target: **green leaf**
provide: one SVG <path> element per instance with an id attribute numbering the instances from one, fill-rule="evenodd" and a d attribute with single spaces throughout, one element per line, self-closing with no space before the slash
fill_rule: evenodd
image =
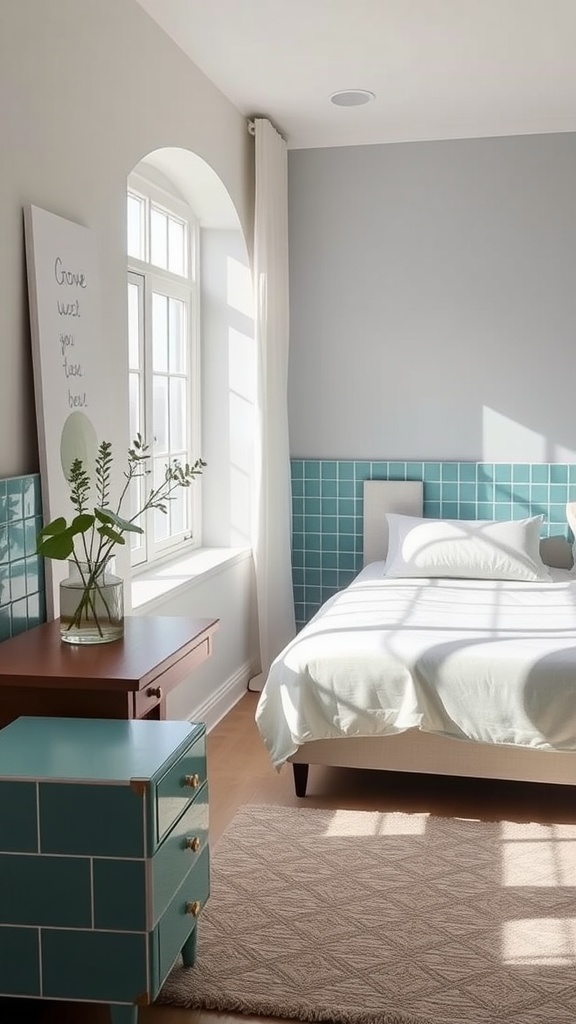
<path id="1" fill-rule="evenodd" d="M 70 529 L 66 529 L 51 536 L 46 536 L 44 539 L 38 538 L 37 551 L 42 556 L 58 560 L 64 560 L 70 557 L 74 549 L 74 542 L 73 535 Z"/>
<path id="2" fill-rule="evenodd" d="M 60 517 L 48 524 L 41 530 L 39 532 L 37 536 L 37 540 L 60 533 L 67 529 L 68 525 L 66 519 L 62 517 Z"/>
<path id="3" fill-rule="evenodd" d="M 110 526 L 103 525 L 97 529 L 97 532 L 103 537 L 117 544 L 125 545 L 125 540 L 122 534 L 115 532 Z"/>
<path id="4" fill-rule="evenodd" d="M 72 535 L 76 535 L 85 533 L 94 525 L 95 519 L 94 515 L 83 513 L 74 518 L 69 529 L 72 531 Z"/>
<path id="5" fill-rule="evenodd" d="M 113 525 L 122 531 L 138 533 L 142 534 L 144 532 L 142 528 L 131 522 L 110 511 L 105 511 L 96 507 L 94 511 L 96 518 L 101 522 L 108 525 Z"/>

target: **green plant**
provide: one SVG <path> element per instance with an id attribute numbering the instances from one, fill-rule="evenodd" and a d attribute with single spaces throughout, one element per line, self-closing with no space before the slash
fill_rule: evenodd
<path id="1" fill-rule="evenodd" d="M 61 516 L 48 524 L 37 534 L 37 552 L 44 557 L 59 560 L 73 559 L 82 578 L 81 598 L 70 626 L 80 626 L 83 618 L 91 617 L 101 634 L 95 602 L 96 593 L 103 599 L 102 581 L 107 564 L 116 546 L 126 544 L 125 534 L 145 532 L 136 522 L 148 509 L 157 509 L 165 514 L 176 490 L 189 487 L 195 477 L 201 474 L 206 464 L 202 459 L 198 459 L 191 465 L 174 460 L 165 467 L 164 479 L 160 485 L 151 489 L 141 508 L 128 519 L 120 515 L 132 482 L 149 474 L 149 447 L 138 433 L 127 453 L 127 467 L 124 472 L 125 482 L 114 511 L 110 503 L 110 489 L 113 460 L 112 443 L 107 441 L 100 442 L 95 459 L 93 481 L 81 458 L 76 458 L 72 463 L 68 479 L 71 503 L 76 513 L 70 522 Z M 96 502 L 90 511 L 90 497 L 94 489 Z"/>

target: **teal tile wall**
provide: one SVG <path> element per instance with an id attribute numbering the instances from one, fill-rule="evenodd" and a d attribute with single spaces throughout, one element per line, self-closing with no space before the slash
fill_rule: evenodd
<path id="1" fill-rule="evenodd" d="M 566 522 L 565 505 L 568 500 L 576 500 L 576 464 L 520 464 L 455 462 L 306 460 L 293 459 L 291 463 L 293 516 L 292 557 L 295 609 L 298 628 L 308 621 L 326 599 L 350 582 L 362 566 L 363 536 L 363 481 L 371 479 L 424 480 L 424 516 L 432 518 L 489 519 L 509 520 L 544 514 L 543 536 L 560 535 L 573 540 Z"/>
<path id="2" fill-rule="evenodd" d="M 40 477 L 36 474 L 0 480 L 0 641 L 5 640 L 45 621 L 46 615 L 45 606 L 43 561 L 36 553 L 36 534 L 42 526 Z"/>

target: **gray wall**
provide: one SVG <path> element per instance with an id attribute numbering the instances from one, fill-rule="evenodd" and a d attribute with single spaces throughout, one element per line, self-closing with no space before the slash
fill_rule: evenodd
<path id="1" fill-rule="evenodd" d="M 214 170 L 229 195 L 248 246 L 252 244 L 254 178 L 252 141 L 244 118 L 133 0 L 0 0 L 0 137 L 2 150 L 0 188 L 0 479 L 39 471 L 34 405 L 22 208 L 31 203 L 93 229 L 100 260 L 103 332 L 98 344 L 102 359 L 109 367 L 109 437 L 118 453 L 126 451 L 128 433 L 126 267 L 126 186 L 128 173 L 150 152 L 169 146 L 194 153 Z M 222 623 L 214 641 L 214 656 L 178 690 L 172 713 L 193 716 L 199 711 L 211 723 L 239 697 L 259 663 L 252 562 L 248 552 L 243 560 L 227 564 L 208 578 L 182 585 L 176 595 L 137 609 L 141 613 L 218 616 Z"/>
<path id="2" fill-rule="evenodd" d="M 215 170 L 229 193 L 250 246 L 253 214 L 253 145 L 244 119 L 134 0 L 21 0 L 0 3 L 0 132 L 2 152 L 0 200 L 0 478 L 38 470 L 25 269 L 22 208 L 29 202 L 93 229 L 101 261 L 101 288 L 105 328 L 101 341 L 102 358 L 110 362 L 110 440 L 124 446 L 127 433 L 126 281 L 125 200 L 127 175 L 144 155 L 162 147 L 180 147 L 198 154 Z"/>
<path id="3" fill-rule="evenodd" d="M 289 399 L 291 452 L 294 457 L 516 461 L 573 461 L 576 449 L 574 382 L 576 375 L 576 135 L 560 134 L 295 151 L 289 153 L 289 203 L 291 318 Z"/>

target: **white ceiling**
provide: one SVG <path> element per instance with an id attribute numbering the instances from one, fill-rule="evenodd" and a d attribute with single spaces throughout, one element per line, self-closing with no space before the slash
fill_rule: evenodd
<path id="1" fill-rule="evenodd" d="M 576 131 L 576 0 L 137 0 L 243 114 L 268 116 L 286 138 L 290 148 L 337 146 L 419 140 Z M 328 100 L 334 91 L 355 88 L 369 89 L 377 99 L 364 107 L 338 108 Z"/>

